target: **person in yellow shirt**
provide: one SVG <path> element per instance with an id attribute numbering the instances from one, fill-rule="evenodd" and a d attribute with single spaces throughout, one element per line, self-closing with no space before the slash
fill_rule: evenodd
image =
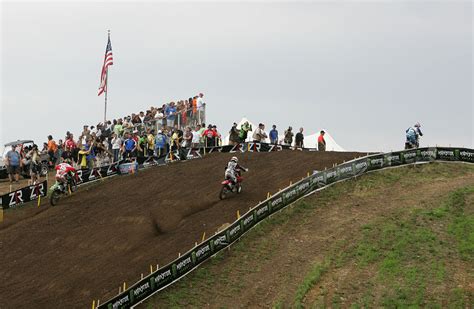
<path id="1" fill-rule="evenodd" d="M 147 136 L 147 150 L 145 155 L 148 156 L 153 156 L 155 147 L 155 141 L 154 130 L 150 130 L 149 134 Z"/>

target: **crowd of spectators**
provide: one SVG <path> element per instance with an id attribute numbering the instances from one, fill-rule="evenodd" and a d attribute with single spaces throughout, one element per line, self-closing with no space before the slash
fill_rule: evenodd
<path id="1" fill-rule="evenodd" d="M 171 150 L 176 150 L 182 147 L 207 147 L 221 145 L 221 136 L 215 125 L 205 125 L 205 108 L 204 95 L 200 93 L 186 100 L 181 100 L 164 104 L 160 107 L 151 107 L 145 112 L 134 113 L 130 115 L 100 123 L 95 126 L 84 125 L 81 133 L 77 139 L 68 130 L 64 139 L 60 139 L 56 142 L 52 136 L 48 136 L 48 141 L 43 144 L 42 152 L 48 154 L 51 166 L 64 161 L 70 162 L 78 168 L 91 168 L 104 165 L 121 160 L 134 160 L 138 157 L 163 156 Z"/>
<path id="2" fill-rule="evenodd" d="M 152 156 L 161 157 L 169 152 L 185 148 L 213 147 L 222 145 L 222 136 L 218 131 L 216 125 L 205 125 L 205 110 L 204 95 L 201 93 L 186 100 L 181 100 L 164 104 L 160 107 L 151 107 L 145 112 L 141 111 L 130 115 L 100 123 L 95 126 L 84 125 L 81 133 L 77 139 L 71 131 L 66 132 L 64 139 L 55 140 L 50 134 L 40 150 L 36 144 L 29 148 L 13 149 L 7 153 L 7 163 L 10 177 L 10 181 L 18 181 L 19 167 L 24 162 L 28 162 L 29 173 L 33 182 L 37 181 L 41 171 L 42 158 L 46 157 L 50 168 L 61 162 L 68 162 L 81 169 L 98 167 L 122 160 L 133 161 L 140 157 L 144 158 Z M 291 126 L 284 132 L 283 139 L 279 140 L 278 130 L 274 124 L 268 135 L 265 131 L 265 126 L 262 122 L 254 131 L 250 122 L 245 122 L 239 127 L 235 122 L 229 132 L 229 144 L 234 145 L 245 141 L 249 138 L 255 142 L 267 142 L 292 146 L 296 149 L 304 148 L 303 127 L 295 136 Z M 324 130 L 318 139 L 318 147 L 321 152 L 325 150 Z"/>

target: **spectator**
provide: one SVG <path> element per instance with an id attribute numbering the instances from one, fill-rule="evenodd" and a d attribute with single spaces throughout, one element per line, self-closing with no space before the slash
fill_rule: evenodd
<path id="1" fill-rule="evenodd" d="M 295 148 L 298 149 L 302 149 L 304 146 L 304 141 L 303 128 L 300 128 L 299 132 L 296 134 L 295 139 Z"/>
<path id="2" fill-rule="evenodd" d="M 172 133 L 171 131 L 170 142 L 170 151 L 172 152 L 179 149 L 180 148 L 181 140 L 177 127 L 173 129 Z"/>
<path id="3" fill-rule="evenodd" d="M 216 132 L 213 128 L 211 124 L 209 124 L 207 130 L 206 129 L 203 133 L 203 135 L 205 139 L 205 146 L 208 147 L 213 147 L 215 144 Z"/>
<path id="4" fill-rule="evenodd" d="M 63 156 L 64 148 L 63 140 L 61 139 L 59 139 L 58 142 L 56 156 L 58 164 L 59 163 Z"/>
<path id="5" fill-rule="evenodd" d="M 90 139 L 91 132 L 88 128 L 88 125 L 84 125 L 83 128 L 83 132 L 82 130 L 81 136 L 82 136 L 87 140 L 89 137 Z"/>
<path id="6" fill-rule="evenodd" d="M 48 153 L 50 160 L 51 163 L 53 167 L 56 165 L 56 161 L 57 157 L 56 155 L 57 151 L 58 148 L 56 143 L 53 139 L 51 135 L 49 135 L 48 138 Z"/>
<path id="7" fill-rule="evenodd" d="M 264 130 L 265 127 L 263 123 L 260 123 L 258 128 L 257 128 L 253 134 L 253 141 L 256 142 L 261 143 L 266 141 L 264 140 L 268 137 Z"/>
<path id="8" fill-rule="evenodd" d="M 326 151 L 326 142 L 324 138 L 325 132 L 324 130 L 321 130 L 318 139 L 318 150 L 321 151 Z"/>
<path id="9" fill-rule="evenodd" d="M 229 132 L 229 145 L 236 145 L 240 143 L 239 132 L 239 131 L 237 127 L 237 123 L 234 122 L 232 127 Z"/>
<path id="10" fill-rule="evenodd" d="M 240 142 L 245 142 L 247 138 L 249 130 L 250 131 L 252 131 L 252 127 L 247 120 L 245 123 L 241 125 L 241 130 L 240 128 L 239 134 Z"/>
<path id="11" fill-rule="evenodd" d="M 200 144 L 203 145 L 205 144 L 205 140 L 204 133 L 206 129 L 206 126 L 204 122 L 200 125 L 200 128 L 198 132 L 199 132 L 200 140 Z"/>
<path id="12" fill-rule="evenodd" d="M 154 130 L 150 130 L 149 134 L 147 136 L 147 150 L 145 154 L 147 156 L 153 156 L 155 148 L 155 141 Z"/>
<path id="13" fill-rule="evenodd" d="M 133 157 L 135 157 L 136 146 L 136 142 L 131 136 L 129 133 L 126 133 L 126 138 L 123 144 L 122 148 L 123 158 L 124 160 L 129 159 L 130 159 Z"/>
<path id="14" fill-rule="evenodd" d="M 64 160 L 71 159 L 75 158 L 77 155 L 76 150 L 77 148 L 73 138 L 73 134 L 72 133 L 68 133 L 70 134 L 67 134 L 66 140 L 64 144 L 64 149 L 63 158 Z"/>
<path id="15" fill-rule="evenodd" d="M 292 131 L 292 127 L 290 125 L 289 127 L 284 133 L 284 144 L 290 146 L 291 146 L 293 141 L 293 137 L 294 135 Z"/>
<path id="16" fill-rule="evenodd" d="M 137 156 L 140 157 L 144 157 L 147 146 L 147 136 L 145 132 L 144 131 L 138 139 L 137 146 Z"/>
<path id="17" fill-rule="evenodd" d="M 27 153 L 26 157 L 30 159 L 30 175 L 32 184 L 35 185 L 39 179 L 39 178 L 41 174 L 41 163 L 40 154 L 38 150 L 38 145 L 34 144 L 31 150 Z"/>
<path id="18" fill-rule="evenodd" d="M 20 153 L 17 152 L 14 145 L 11 145 L 11 150 L 7 152 L 6 157 L 7 162 L 7 166 L 10 182 L 11 184 L 15 179 L 15 182 L 19 182 L 19 175 L 20 171 L 21 159 Z"/>
<path id="19" fill-rule="evenodd" d="M 174 101 L 173 103 L 172 101 L 169 106 L 166 109 L 167 126 L 167 127 L 171 128 L 175 125 L 174 124 L 176 117 L 176 112 L 177 112 Z"/>
<path id="20" fill-rule="evenodd" d="M 205 102 L 204 104 L 203 95 L 204 97 L 203 93 L 199 93 L 199 95 L 197 99 L 198 120 L 200 123 L 205 121 L 204 116 Z"/>
<path id="21" fill-rule="evenodd" d="M 195 129 L 192 133 L 193 134 L 192 141 L 192 148 L 198 148 L 200 144 L 201 134 L 199 133 L 201 130 L 201 126 L 198 124 Z"/>
<path id="22" fill-rule="evenodd" d="M 116 137 L 121 138 L 122 138 L 124 129 L 123 126 L 123 122 L 121 118 L 120 118 L 114 126 L 114 128 L 113 130 L 116 135 Z"/>
<path id="23" fill-rule="evenodd" d="M 271 144 L 278 144 L 278 131 L 276 129 L 276 125 L 274 125 L 273 124 L 272 129 L 269 133 L 270 141 Z"/>
<path id="24" fill-rule="evenodd" d="M 87 140 L 85 145 L 84 146 L 84 153 L 86 156 L 86 167 L 90 169 L 93 169 L 96 158 L 96 156 L 94 148 L 94 144 L 92 139 L 88 139 L 90 140 Z"/>
<path id="25" fill-rule="evenodd" d="M 119 159 L 120 155 L 120 151 L 122 147 L 122 139 L 115 133 L 113 133 L 112 136 L 112 141 L 111 139 L 112 146 L 113 158 L 113 162 L 117 162 Z"/>
<path id="26" fill-rule="evenodd" d="M 193 134 L 191 131 L 191 129 L 188 125 L 188 127 L 186 127 L 184 134 L 184 147 L 186 148 L 190 148 L 192 144 Z"/>
<path id="27" fill-rule="evenodd" d="M 166 153 L 167 138 L 165 134 L 160 130 L 158 130 L 158 133 L 156 137 L 155 138 L 155 153 L 157 157 L 160 157 Z"/>

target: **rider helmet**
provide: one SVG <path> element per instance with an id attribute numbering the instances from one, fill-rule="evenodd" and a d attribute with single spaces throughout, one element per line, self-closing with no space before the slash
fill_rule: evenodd
<path id="1" fill-rule="evenodd" d="M 416 127 L 421 127 L 420 123 L 418 122 L 413 126 Z"/>
<path id="2" fill-rule="evenodd" d="M 231 158 L 231 161 L 234 161 L 236 164 L 238 162 L 238 158 L 234 156 L 234 157 Z"/>

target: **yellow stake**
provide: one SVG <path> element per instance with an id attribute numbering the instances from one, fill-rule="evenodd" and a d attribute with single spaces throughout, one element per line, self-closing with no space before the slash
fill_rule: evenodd
<path id="1" fill-rule="evenodd" d="M 150 263 L 150 274 L 154 273 L 153 272 L 153 267 Z"/>
<path id="2" fill-rule="evenodd" d="M 0 208 L 0 223 L 3 222 L 4 216 L 4 212 L 3 208 Z"/>
<path id="3" fill-rule="evenodd" d="M 206 232 L 204 232 L 202 236 L 202 241 L 204 241 L 205 240 Z"/>
<path id="4" fill-rule="evenodd" d="M 237 219 L 240 219 L 240 213 L 238 209 L 237 212 Z"/>
<path id="5" fill-rule="evenodd" d="M 310 175 L 310 172 L 307 172 L 307 177 L 311 176 Z"/>
<path id="6" fill-rule="evenodd" d="M 141 275 L 141 279 L 145 278 L 144 277 L 142 272 Z"/>
<path id="7" fill-rule="evenodd" d="M 38 198 L 37 207 L 40 207 L 41 201 L 41 194 Z"/>
<path id="8" fill-rule="evenodd" d="M 123 285 L 123 290 L 125 293 L 126 287 L 126 282 L 124 282 Z"/>
<path id="9" fill-rule="evenodd" d="M 291 180 L 289 185 L 291 186 L 292 185 L 292 181 Z"/>
<path id="10" fill-rule="evenodd" d="M 267 199 L 271 197 L 271 195 L 269 191 L 267 194 Z"/>
<path id="11" fill-rule="evenodd" d="M 95 309 L 95 300 L 93 300 L 92 305 L 92 309 Z"/>

